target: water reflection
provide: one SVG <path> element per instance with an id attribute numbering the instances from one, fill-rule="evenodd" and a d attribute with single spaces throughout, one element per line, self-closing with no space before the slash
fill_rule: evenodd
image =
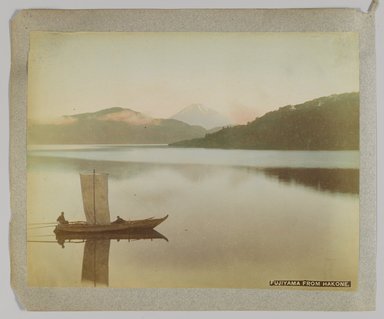
<path id="1" fill-rule="evenodd" d="M 99 286 L 109 286 L 109 260 L 110 240 L 94 239 L 89 239 L 85 241 L 83 258 L 82 271 L 82 283 L 87 284 L 93 284 L 94 287 Z"/>
<path id="2" fill-rule="evenodd" d="M 110 174 L 109 190 L 111 211 L 114 218 L 118 215 L 136 220 L 169 212 L 173 219 L 158 228 L 173 239 L 169 243 L 159 240 L 149 242 L 142 240 L 128 244 L 130 249 L 116 240 L 135 240 L 131 232 L 128 238 L 91 238 L 71 236 L 57 239 L 66 249 L 59 248 L 56 241 L 50 245 L 28 244 L 28 285 L 40 287 L 68 287 L 90 285 L 126 288 L 268 288 L 269 280 L 284 279 L 357 280 L 359 219 L 358 166 L 333 169 L 323 166 L 317 152 L 306 154 L 320 163 L 317 168 L 293 168 L 289 159 L 280 167 L 241 165 L 217 165 L 203 164 L 136 162 L 124 160 L 125 154 L 101 160 L 78 159 L 59 157 L 28 156 L 28 224 L 55 221 L 59 212 L 64 210 L 68 220 L 82 220 L 83 212 L 78 173 L 94 169 Z M 38 235 L 46 228 L 28 231 L 28 237 Z M 217 157 L 233 156 L 231 152 L 218 151 Z M 246 152 L 255 156 L 272 157 L 256 152 Z M 286 152 L 281 152 L 275 156 L 283 156 Z"/>
<path id="3" fill-rule="evenodd" d="M 162 239 L 168 241 L 168 240 L 165 236 L 154 230 L 146 230 L 144 231 L 114 232 L 98 234 L 92 234 L 88 233 L 80 234 L 57 234 L 56 237 L 58 244 L 64 248 L 66 244 L 85 242 L 83 256 L 81 282 L 82 280 L 83 285 L 97 287 L 104 286 L 109 287 L 109 257 L 111 240 L 125 240 L 130 241 Z"/>
<path id="4" fill-rule="evenodd" d="M 63 170 L 72 171 L 77 173 L 94 169 L 99 172 L 107 172 L 110 178 L 121 180 L 139 175 L 146 172 L 150 172 L 164 165 L 160 164 L 158 165 L 154 164 L 111 161 L 101 161 L 95 160 L 75 159 L 58 157 L 28 156 L 28 170 L 30 171 L 34 170 L 51 171 Z"/>
<path id="5" fill-rule="evenodd" d="M 262 170 L 267 176 L 277 178 L 280 182 L 288 184 L 294 183 L 310 187 L 319 191 L 327 191 L 335 193 L 359 194 L 359 170 L 355 169 L 323 169 L 321 168 L 317 169 L 309 168 L 305 169 L 287 168 L 269 168 Z"/>
<path id="6" fill-rule="evenodd" d="M 221 166 L 193 164 L 164 164 L 123 162 L 107 161 L 89 161 L 89 160 L 31 156 L 28 160 L 30 168 L 47 170 L 50 169 L 54 170 L 58 168 L 77 172 L 88 171 L 93 168 L 100 172 L 107 172 L 111 178 L 121 180 L 138 176 L 152 172 L 161 169 L 169 169 L 178 173 L 192 182 L 199 182 L 207 178 L 221 170 L 230 168 L 237 171 L 237 179 L 245 180 L 251 174 L 261 174 L 276 179 L 281 183 L 302 185 L 321 191 L 326 191 L 334 193 L 359 194 L 359 169 L 323 168 L 257 168 L 253 167 Z"/>

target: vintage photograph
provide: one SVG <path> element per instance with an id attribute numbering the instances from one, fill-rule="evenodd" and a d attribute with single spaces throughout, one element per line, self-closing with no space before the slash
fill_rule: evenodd
<path id="1" fill-rule="evenodd" d="M 246 288 L 354 291 L 358 290 L 359 242 L 359 36 L 353 32 L 52 32 L 32 31 L 29 38 L 27 113 L 27 284 L 31 287 L 192 288 Z"/>

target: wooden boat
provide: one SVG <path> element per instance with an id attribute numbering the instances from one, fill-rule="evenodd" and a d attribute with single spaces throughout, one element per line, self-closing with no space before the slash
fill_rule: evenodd
<path id="1" fill-rule="evenodd" d="M 108 174 L 96 173 L 95 170 L 90 174 L 80 174 L 80 178 L 84 211 L 86 221 L 78 222 L 59 222 L 53 231 L 57 234 L 60 233 L 76 233 L 80 234 L 95 233 L 120 232 L 135 230 L 144 230 L 153 229 L 168 218 L 168 215 L 162 218 L 150 218 L 139 220 L 126 220 L 120 219 L 114 222 L 110 222 L 110 216 L 108 200 Z"/>
<path id="2" fill-rule="evenodd" d="M 58 224 L 53 232 L 58 233 L 64 232 L 69 233 L 97 233 L 120 232 L 124 232 L 128 230 L 139 230 L 152 229 L 167 219 L 168 215 L 164 216 L 166 217 L 156 219 L 154 218 L 150 218 L 142 220 L 138 220 L 126 221 L 120 223 L 100 224 L 89 224 L 86 222 L 76 222 L 65 224 Z"/>

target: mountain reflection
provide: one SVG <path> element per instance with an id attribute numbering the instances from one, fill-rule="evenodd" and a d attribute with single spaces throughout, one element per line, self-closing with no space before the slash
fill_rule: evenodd
<path id="1" fill-rule="evenodd" d="M 74 172 L 79 172 L 88 171 L 92 168 L 99 172 L 106 172 L 111 178 L 120 180 L 140 175 L 140 174 L 149 172 L 163 166 L 162 164 L 141 163 L 131 162 L 107 161 L 93 160 L 57 157 L 51 157 L 37 156 L 33 155 L 28 157 L 28 169 L 31 170 L 35 169 L 40 170 L 46 170 L 50 169 L 54 171 L 59 169 Z"/>
<path id="2" fill-rule="evenodd" d="M 104 286 L 109 286 L 109 256 L 111 240 L 126 240 L 130 241 L 143 240 L 163 239 L 169 241 L 165 236 L 154 230 L 147 230 L 145 231 L 113 232 L 109 233 L 97 234 L 83 233 L 85 234 L 57 234 L 56 237 L 57 242 L 64 248 L 66 243 L 74 243 L 85 242 L 83 256 L 81 280 L 84 285 L 97 287 Z"/>
<path id="3" fill-rule="evenodd" d="M 332 169 L 310 168 L 305 169 L 287 168 L 269 168 L 261 170 L 268 177 L 278 178 L 279 182 L 290 184 L 288 183 L 293 183 L 302 185 L 313 188 L 320 191 L 327 191 L 335 193 L 359 194 L 359 170 L 355 169 Z"/>
<path id="4" fill-rule="evenodd" d="M 142 163 L 77 159 L 69 158 L 34 156 L 28 157 L 29 170 L 34 169 L 40 169 L 45 171 L 50 169 L 55 170 L 59 169 L 74 172 L 89 171 L 90 167 L 95 169 L 100 172 L 107 172 L 111 179 L 122 180 L 143 175 L 147 175 L 161 169 L 168 169 L 182 176 L 192 182 L 199 182 L 216 174 L 220 174 L 227 169 L 236 170 L 236 183 L 246 180 L 252 174 L 263 174 L 268 177 L 276 178 L 280 182 L 288 184 L 293 183 L 313 188 L 319 191 L 326 191 L 334 193 L 338 193 L 359 194 L 359 169 L 339 168 L 262 168 L 242 166 L 232 166 L 189 164 Z"/>

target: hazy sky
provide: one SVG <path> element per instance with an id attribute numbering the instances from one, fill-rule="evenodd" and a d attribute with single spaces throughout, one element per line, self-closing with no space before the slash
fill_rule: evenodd
<path id="1" fill-rule="evenodd" d="M 30 44 L 28 96 L 28 113 L 31 120 L 46 121 L 60 116 L 94 111 L 115 106 L 130 108 L 154 117 L 167 118 L 190 104 L 200 103 L 227 115 L 236 123 L 245 122 L 284 105 L 300 103 L 315 98 L 332 94 L 359 90 L 358 35 L 353 33 L 166 33 L 66 33 L 32 32 Z"/>

